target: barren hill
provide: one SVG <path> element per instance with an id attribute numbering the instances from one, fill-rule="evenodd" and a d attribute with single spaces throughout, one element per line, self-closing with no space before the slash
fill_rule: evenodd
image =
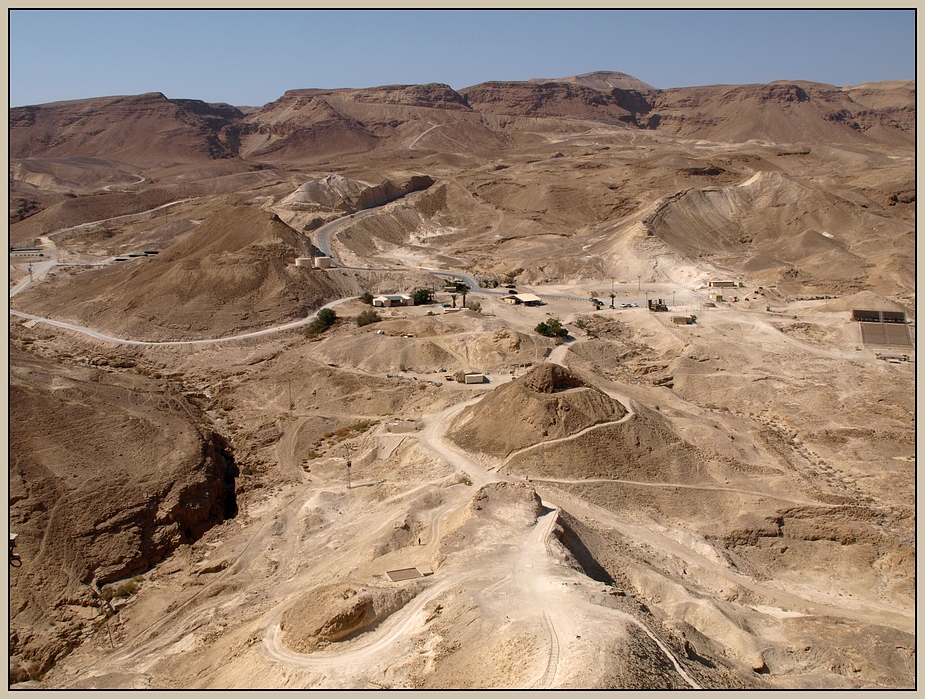
<path id="1" fill-rule="evenodd" d="M 633 90 L 641 92 L 654 91 L 656 88 L 630 75 L 616 71 L 595 71 L 574 76 L 552 79 L 539 78 L 530 80 L 529 82 L 547 83 L 552 82 L 565 82 L 574 83 L 602 91 L 621 90 Z"/>
<path id="2" fill-rule="evenodd" d="M 556 439 L 569 436 L 600 423 L 618 420 L 626 414 L 625 408 L 598 389 L 589 385 L 573 372 L 554 364 L 541 364 L 516 380 L 499 388 L 487 399 L 461 413 L 448 435 L 453 442 L 468 449 L 496 456 L 506 456 L 512 452 L 547 439 Z M 507 429 L 499 430 L 498 425 L 507 425 Z"/>
<path id="3" fill-rule="evenodd" d="M 852 143 L 863 142 L 910 143 L 914 138 L 914 123 L 905 118 L 894 119 L 892 109 L 881 112 L 854 101 L 849 92 L 830 85 L 800 81 L 789 82 L 783 81 L 760 85 L 723 85 L 663 90 L 657 95 L 651 109 L 650 124 L 662 130 L 688 137 L 737 142 L 756 139 L 788 143 L 814 143 L 821 142 Z"/>
<path id="4" fill-rule="evenodd" d="M 662 131 L 688 137 L 730 141 L 765 140 L 800 143 L 820 141 L 910 143 L 914 136 L 913 83 L 902 82 L 841 88 L 810 82 L 778 82 L 765 85 L 711 86 L 657 90 L 625 74 L 603 72 L 546 81 L 488 82 L 457 92 L 442 84 L 381 86 L 376 88 L 331 90 L 306 89 L 289 91 L 276 101 L 249 113 L 224 105 L 214 105 L 194 100 L 169 99 L 159 92 L 130 97 L 107 97 L 11 109 L 11 156 L 15 159 L 77 156 L 114 159 L 129 164 L 150 166 L 228 158 L 282 162 L 321 162 L 326 158 L 381 149 L 414 148 L 443 151 L 452 144 L 463 152 L 489 153 L 509 147 L 505 132 L 511 122 L 497 117 L 583 119 Z M 425 142 L 418 141 L 428 130 L 436 130 Z"/>
<path id="5" fill-rule="evenodd" d="M 225 141 L 227 127 L 244 116 L 240 111 L 228 105 L 212 105 L 196 100 L 170 100 L 160 93 L 148 93 L 138 96 L 110 97 L 52 103 L 44 105 L 14 108 L 10 110 L 10 153 L 12 158 L 82 156 L 114 158 L 128 163 L 151 166 L 169 162 L 230 158 L 235 154 Z"/>
<path id="6" fill-rule="evenodd" d="M 269 105 L 244 109 L 148 94 L 11 109 L 10 216 L 10 508 L 22 566 L 11 565 L 11 682 L 16 689 L 252 688 L 905 689 L 915 686 L 915 223 L 914 81 L 836 87 L 800 81 L 659 90 L 622 73 L 602 72 L 557 79 L 484 83 L 458 92 L 440 83 L 287 92 Z M 861 326 L 853 310 L 904 310 L 910 322 Z M 430 290 L 434 302 L 371 307 L 373 296 Z M 570 332 L 561 344 L 535 330 L 552 317 Z M 337 310 L 334 324 L 302 330 L 321 306 Z M 332 253 L 329 269 L 294 264 L 320 250 Z M 453 381 L 457 371 L 483 374 L 480 384 Z"/>
<path id="7" fill-rule="evenodd" d="M 356 285 L 337 273 L 322 275 L 294 265 L 295 259 L 307 253 L 304 242 L 274 215 L 246 206 L 226 207 L 183 235 L 170 248 L 156 256 L 133 260 L 75 276 L 74 270 L 53 276 L 42 299 L 28 293 L 22 298 L 33 307 L 79 322 L 91 323 L 118 336 L 141 337 L 148 340 L 175 339 L 179 331 L 186 340 L 213 334 L 217 328 L 224 328 L 223 334 L 271 325 L 303 317 Z"/>

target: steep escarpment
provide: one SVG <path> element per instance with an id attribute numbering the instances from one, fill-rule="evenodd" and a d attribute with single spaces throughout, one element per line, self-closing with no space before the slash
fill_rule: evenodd
<path id="1" fill-rule="evenodd" d="M 620 104 L 621 100 L 616 96 L 579 84 L 560 82 L 537 83 L 531 82 L 487 82 L 464 89 L 462 94 L 473 108 L 483 113 L 524 117 L 555 117 L 586 118 L 612 123 L 635 123 L 636 119 L 633 113 Z"/>
<path id="2" fill-rule="evenodd" d="M 649 116 L 648 126 L 688 137 L 739 142 L 755 139 L 795 143 L 860 143 L 872 141 L 895 143 L 913 143 L 914 130 L 905 119 L 890 117 L 896 110 L 881 111 L 853 100 L 850 93 L 835 86 L 805 81 L 780 81 L 759 85 L 722 85 L 669 89 L 658 93 Z"/>
<path id="3" fill-rule="evenodd" d="M 12 355 L 10 397 L 10 519 L 22 565 L 10 572 L 11 652 L 19 679 L 40 676 L 90 630 L 101 597 L 114 594 L 104 586 L 150 569 L 180 545 L 192 543 L 211 527 L 237 513 L 234 482 L 238 471 L 221 438 L 199 424 L 184 398 L 138 375 L 114 375 L 92 367 L 64 368 L 14 350 Z"/>
<path id="4" fill-rule="evenodd" d="M 140 95 L 88 99 L 14 108 L 10 110 L 10 158 L 88 156 L 116 158 L 124 162 L 149 166 L 175 162 L 185 162 L 229 158 L 236 154 L 226 141 L 225 130 L 233 123 L 243 117 L 243 112 L 228 105 L 215 105 L 196 100 L 171 100 L 157 92 Z"/>

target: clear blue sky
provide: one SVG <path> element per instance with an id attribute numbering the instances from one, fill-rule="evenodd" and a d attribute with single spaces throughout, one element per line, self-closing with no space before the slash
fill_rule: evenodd
<path id="1" fill-rule="evenodd" d="M 18 106 L 64 100 L 159 91 L 168 96 L 259 107 L 278 98 L 288 89 L 351 87 L 441 82 L 458 90 L 484 81 L 563 77 L 599 70 L 621 71 L 659 88 L 714 84 L 764 83 L 780 79 L 817 81 L 837 85 L 915 77 L 915 10 L 356 10 L 10 10 L 10 106 Z"/>

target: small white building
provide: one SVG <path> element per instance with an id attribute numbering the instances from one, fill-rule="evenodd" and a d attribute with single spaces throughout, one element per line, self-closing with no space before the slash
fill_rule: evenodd
<path id="1" fill-rule="evenodd" d="M 328 256 L 317 256 L 313 258 L 314 267 L 320 269 L 326 269 L 331 268 L 332 258 Z"/>
<path id="2" fill-rule="evenodd" d="M 373 298 L 373 306 L 378 307 L 409 306 L 414 306 L 414 299 L 410 295 L 402 294 L 395 294 L 393 295 L 381 295 Z"/>
<path id="3" fill-rule="evenodd" d="M 295 263 L 297 267 L 314 267 L 314 259 L 307 257 L 299 257 L 301 258 L 296 258 Z"/>

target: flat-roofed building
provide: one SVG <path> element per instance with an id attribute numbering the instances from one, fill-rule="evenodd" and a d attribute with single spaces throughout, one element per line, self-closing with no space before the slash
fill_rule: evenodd
<path id="1" fill-rule="evenodd" d="M 381 295 L 373 298 L 373 306 L 380 307 L 407 306 L 414 306 L 414 299 L 410 295 L 402 294 L 393 294 L 391 295 Z"/>
<path id="2" fill-rule="evenodd" d="M 538 306 L 544 304 L 541 298 L 533 294 L 525 293 L 521 293 L 519 294 L 512 294 L 505 297 L 504 300 L 512 305 L 521 304 L 521 303 L 528 306 Z"/>

